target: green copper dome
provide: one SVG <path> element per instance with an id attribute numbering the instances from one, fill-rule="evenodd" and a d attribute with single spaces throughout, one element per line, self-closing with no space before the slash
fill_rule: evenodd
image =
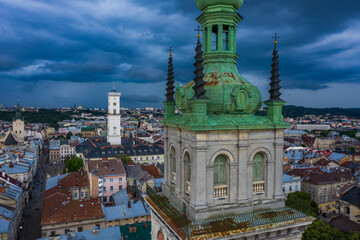
<path id="1" fill-rule="evenodd" d="M 254 114 L 261 107 L 262 101 L 262 97 L 260 91 L 243 77 L 239 73 L 237 68 L 236 35 L 237 24 L 243 19 L 237 12 L 237 9 L 242 6 L 243 0 L 197 0 L 198 7 L 203 10 L 201 15 L 196 19 L 202 26 L 203 40 L 203 62 L 204 68 L 203 72 L 205 75 L 203 79 L 205 83 L 204 87 L 206 91 L 205 95 L 208 99 L 207 106 L 207 114 Z M 194 95 L 194 81 L 191 81 L 182 87 L 177 87 L 175 98 L 176 107 L 185 113 L 192 112 L 191 99 Z M 211 4 L 212 8 L 208 8 Z"/>
<path id="2" fill-rule="evenodd" d="M 206 92 L 205 96 L 210 100 L 207 104 L 207 112 L 220 114 L 223 113 L 246 114 L 254 114 L 261 107 L 262 101 L 262 97 L 260 92 L 257 87 L 248 82 L 246 79 L 239 74 L 236 68 L 222 68 L 221 64 L 213 67 L 205 65 L 204 71 L 205 75 L 204 79 Z M 194 91 L 192 87 L 194 86 L 194 80 L 181 87 L 177 87 L 175 98 L 176 105 L 182 112 L 191 112 L 190 100 L 194 95 Z"/>
<path id="3" fill-rule="evenodd" d="M 197 7 L 202 11 L 205 10 L 206 7 L 213 5 L 231 5 L 238 9 L 242 6 L 243 2 L 243 0 L 196 0 Z"/>

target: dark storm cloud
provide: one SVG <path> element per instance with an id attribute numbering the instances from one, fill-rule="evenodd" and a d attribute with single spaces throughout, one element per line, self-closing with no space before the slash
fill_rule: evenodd
<path id="1" fill-rule="evenodd" d="M 194 19 L 201 13 L 196 7 L 195 0 L 136 0 L 111 0 L 107 1 L 93 0 L 66 0 L 62 1 L 36 0 L 22 1 L 0 0 L 0 81 L 12 79 L 27 82 L 45 81 L 70 82 L 109 82 L 115 80 L 125 83 L 132 82 L 138 84 L 153 83 L 165 81 L 168 56 L 166 50 L 171 44 L 175 49 L 174 60 L 176 82 L 185 83 L 193 78 L 194 49 L 196 40 L 194 29 L 198 24 Z M 239 12 L 244 18 L 238 29 L 238 66 L 240 73 L 248 73 L 259 78 L 268 79 L 270 75 L 271 55 L 273 46 L 271 37 L 276 31 L 280 36 L 279 45 L 281 81 L 284 89 L 308 89 L 312 90 L 325 89 L 332 83 L 360 83 L 360 18 L 358 12 L 360 8 L 360 1 L 310 0 L 279 0 L 275 1 L 253 0 L 245 0 Z M 24 86 L 23 91 L 32 92 L 31 83 Z"/>
<path id="2" fill-rule="evenodd" d="M 122 101 L 124 105 L 127 105 L 136 106 L 136 104 L 140 104 L 144 103 L 151 104 L 155 104 L 162 100 L 161 97 L 152 95 L 151 96 L 135 95 L 129 95 L 122 97 Z"/>

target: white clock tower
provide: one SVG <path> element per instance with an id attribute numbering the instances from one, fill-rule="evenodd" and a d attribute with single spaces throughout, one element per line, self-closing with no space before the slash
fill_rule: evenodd
<path id="1" fill-rule="evenodd" d="M 120 104 L 120 99 L 121 93 L 118 92 L 117 93 L 115 89 L 108 93 L 108 112 L 107 133 L 107 141 L 112 145 L 121 145 L 121 125 Z"/>

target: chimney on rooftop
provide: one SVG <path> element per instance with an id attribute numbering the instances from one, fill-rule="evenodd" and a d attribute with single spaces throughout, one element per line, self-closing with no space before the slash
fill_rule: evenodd
<path id="1" fill-rule="evenodd" d="M 5 171 L 5 170 L 3 170 L 2 175 L 5 179 L 5 174 L 6 176 Z"/>

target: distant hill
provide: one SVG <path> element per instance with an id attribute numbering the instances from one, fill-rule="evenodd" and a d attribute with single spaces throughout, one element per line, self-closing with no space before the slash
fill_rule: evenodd
<path id="1" fill-rule="evenodd" d="M 360 108 L 310 108 L 299 106 L 288 105 L 283 107 L 283 113 L 284 117 L 292 117 L 290 118 L 300 117 L 306 115 L 324 115 L 328 114 L 335 115 L 344 115 L 351 118 L 360 118 Z"/>

